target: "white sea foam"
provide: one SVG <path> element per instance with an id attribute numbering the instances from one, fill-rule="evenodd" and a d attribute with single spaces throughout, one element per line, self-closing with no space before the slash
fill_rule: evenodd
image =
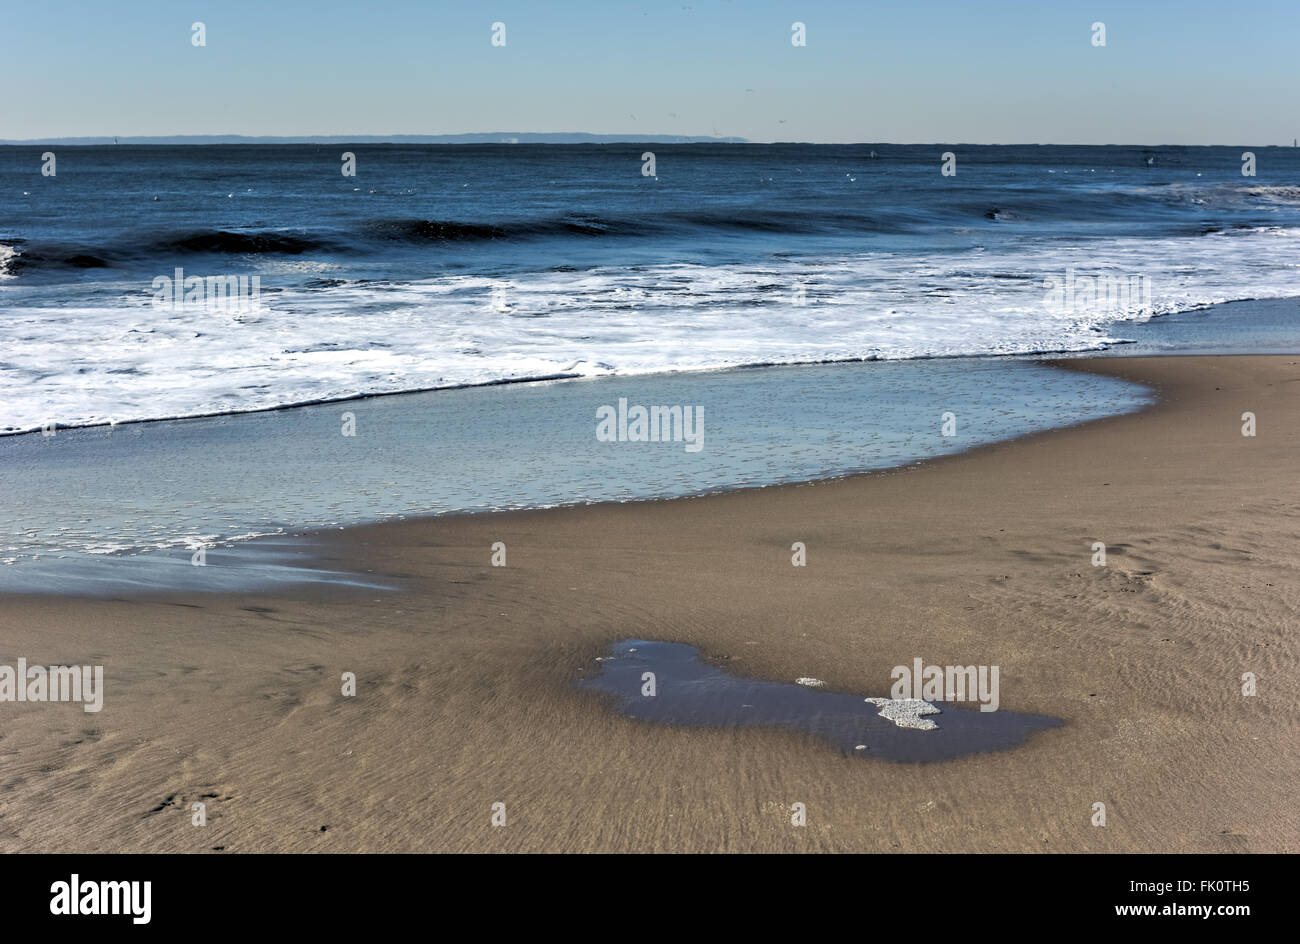
<path id="1" fill-rule="evenodd" d="M 879 715 L 899 727 L 923 730 L 932 730 L 938 727 L 935 722 L 921 716 L 941 713 L 940 709 L 932 703 L 919 699 L 899 699 L 874 697 L 864 699 L 879 708 Z"/>
<path id="2" fill-rule="evenodd" d="M 11 270 L 12 264 L 19 254 L 13 247 L 0 244 L 0 280 L 12 278 L 14 274 Z"/>
<path id="3" fill-rule="evenodd" d="M 1012 249 L 925 255 L 877 253 L 816 260 L 772 259 L 750 265 L 664 265 L 521 274 L 502 281 L 468 275 L 409 283 L 349 283 L 332 287 L 264 292 L 256 312 L 156 311 L 139 287 L 94 307 L 14 305 L 1 293 L 0 432 L 33 430 L 52 420 L 62 426 L 252 410 L 366 394 L 554 376 L 712 369 L 745 364 L 1097 350 L 1109 343 L 1118 311 L 1047 310 L 1043 281 L 1073 269 L 1081 275 L 1142 275 L 1152 286 L 1152 311 L 1127 313 L 1141 318 L 1235 299 L 1300 296 L 1300 268 L 1294 261 L 1300 230 L 1274 227 L 1188 238 L 1107 240 L 1103 245 L 1040 240 Z M 275 268 L 267 264 L 262 285 L 272 288 Z M 806 305 L 795 304 L 795 287 L 803 286 Z"/>

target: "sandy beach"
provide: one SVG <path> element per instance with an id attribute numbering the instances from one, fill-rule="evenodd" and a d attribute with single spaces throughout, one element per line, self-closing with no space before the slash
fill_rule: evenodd
<path id="1" fill-rule="evenodd" d="M 325 563 L 393 580 L 397 593 L 318 586 L 292 592 L 98 599 L 14 596 L 0 598 L 0 662 L 105 665 L 104 710 L 90 714 L 73 704 L 7 704 L 0 739 L 0 850 L 21 851 L 1198 852 L 1300 852 L 1295 804 L 1300 765 L 1300 641 L 1293 630 L 1300 605 L 1300 358 L 1288 355 L 1070 359 L 1061 366 L 1127 378 L 1156 388 L 1160 402 L 1145 411 L 1015 440 L 889 472 L 688 499 L 404 521 L 325 535 Z M 835 692 L 888 696 L 891 666 L 913 661 L 1001 666 L 1001 708 L 1063 719 L 1011 750 L 920 766 L 844 755 L 819 738 L 786 729 L 681 728 L 630 721 L 578 685 L 614 641 L 630 638 L 688 643 L 733 674 L 785 682 L 813 676 Z M 508 566 L 490 566 L 494 541 L 507 545 Z M 207 826 L 191 826 L 192 802 L 207 804 Z M 807 545 L 807 567 L 791 566 L 792 543 Z M 342 673 L 356 673 L 357 696 L 341 695 Z M 1244 672 L 1258 676 L 1258 695 L 1242 696 Z M 806 805 L 807 826 L 791 826 L 793 803 Z M 1257 436 L 1241 435 L 1245 411 L 1257 416 Z M 1107 565 L 1091 565 L 1096 541 L 1107 544 Z M 492 804 L 505 803 L 506 825 L 492 827 Z M 1098 801 L 1108 810 L 1105 828 L 1090 823 Z"/>

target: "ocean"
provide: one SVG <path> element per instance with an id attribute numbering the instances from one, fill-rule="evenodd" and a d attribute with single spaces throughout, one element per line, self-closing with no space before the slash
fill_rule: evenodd
<path id="1" fill-rule="evenodd" d="M 380 587 L 384 582 L 315 566 L 309 532 L 397 518 L 663 498 L 806 481 L 909 464 L 987 443 L 1142 408 L 1152 392 L 1130 383 L 1030 363 L 1037 353 L 1292 350 L 1300 347 L 1294 303 L 1300 292 L 1300 149 L 1259 149 L 1251 178 L 1238 148 L 1012 147 L 608 144 L 604 145 L 0 147 L 0 433 L 0 476 L 11 510 L 0 518 L 0 591 L 109 593 L 142 588 L 225 590 L 317 580 Z M 703 444 L 601 442 L 597 417 L 622 402 L 675 405 L 700 418 Z M 344 150 L 355 159 L 356 177 L 342 175 Z M 945 150 L 955 153 L 955 175 L 942 174 Z M 212 282 L 238 294 L 211 298 Z M 214 566 L 191 567 L 199 549 Z M 53 150 L 56 174 L 41 175 Z"/>
<path id="2" fill-rule="evenodd" d="M 1300 296 L 1300 148 L 1263 148 L 1253 153 L 1256 176 L 1243 176 L 1243 148 L 1126 146 L 534 145 L 284 145 L 1 147 L 0 172 L 0 432 L 248 411 L 370 394 L 551 377 L 591 377 L 776 364 L 1101 350 L 1129 339 L 1127 326 L 1223 301 Z M 243 278 L 247 290 L 237 310 L 161 302 L 157 280 Z M 54 176 L 41 175 L 46 151 L 55 154 Z M 355 176 L 343 176 L 345 150 L 355 158 Z"/>

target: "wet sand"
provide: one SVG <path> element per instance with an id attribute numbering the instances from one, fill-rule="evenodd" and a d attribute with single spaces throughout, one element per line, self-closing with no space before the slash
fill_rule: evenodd
<path id="1" fill-rule="evenodd" d="M 104 664 L 107 691 L 98 715 L 71 704 L 0 704 L 0 849 L 7 851 L 1223 851 L 1300 851 L 1295 785 L 1300 774 L 1300 646 L 1294 631 L 1300 603 L 1300 357 L 1293 356 L 1072 359 L 1065 366 L 1139 380 L 1161 392 L 1155 408 L 888 472 L 690 499 L 400 522 L 328 534 L 323 565 L 394 580 L 402 593 L 313 586 L 293 593 L 161 596 L 147 599 L 0 598 L 0 662 Z M 690 644 L 733 676 L 783 682 L 813 676 L 830 692 L 888 695 L 891 667 L 922 657 L 929 665 L 1000 665 L 1002 709 L 1063 719 L 1008 750 L 919 765 L 851 757 L 817 736 L 785 728 L 674 727 L 625 718 L 601 693 L 579 687 L 614 641 L 633 638 Z M 191 826 L 189 803 L 207 803 L 207 826 Z M 492 543 L 506 543 L 508 567 L 491 567 Z M 357 696 L 340 695 L 341 673 L 356 672 Z M 1258 675 L 1258 696 L 1241 695 L 1241 673 Z M 1241 436 L 1242 412 L 1256 413 L 1258 436 Z M 807 544 L 807 567 L 790 565 L 794 541 Z M 1092 567 L 1094 541 L 1107 543 L 1107 566 Z M 1107 826 L 1091 825 L 1095 802 L 1106 803 Z M 791 825 L 792 804 L 804 804 L 807 826 Z M 493 803 L 505 803 L 506 825 L 492 827 Z"/>

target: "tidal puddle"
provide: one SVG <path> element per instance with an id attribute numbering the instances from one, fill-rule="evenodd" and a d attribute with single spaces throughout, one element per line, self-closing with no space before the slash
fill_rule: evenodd
<path id="1" fill-rule="evenodd" d="M 925 716 L 937 726 L 929 730 L 901 727 L 880 715 L 881 706 L 866 701 L 866 696 L 831 693 L 802 685 L 738 678 L 701 660 L 697 649 L 688 645 L 631 639 L 616 643 L 600 663 L 601 675 L 579 682 L 580 686 L 614 695 L 617 709 L 628 718 L 663 724 L 717 727 L 781 726 L 798 729 L 826 739 L 846 754 L 902 762 L 933 762 L 1013 747 L 1035 732 L 1064 724 L 1055 717 L 1002 711 L 986 712 L 945 703 L 933 704 L 939 711 Z M 642 694 L 644 672 L 655 673 L 656 695 Z"/>

